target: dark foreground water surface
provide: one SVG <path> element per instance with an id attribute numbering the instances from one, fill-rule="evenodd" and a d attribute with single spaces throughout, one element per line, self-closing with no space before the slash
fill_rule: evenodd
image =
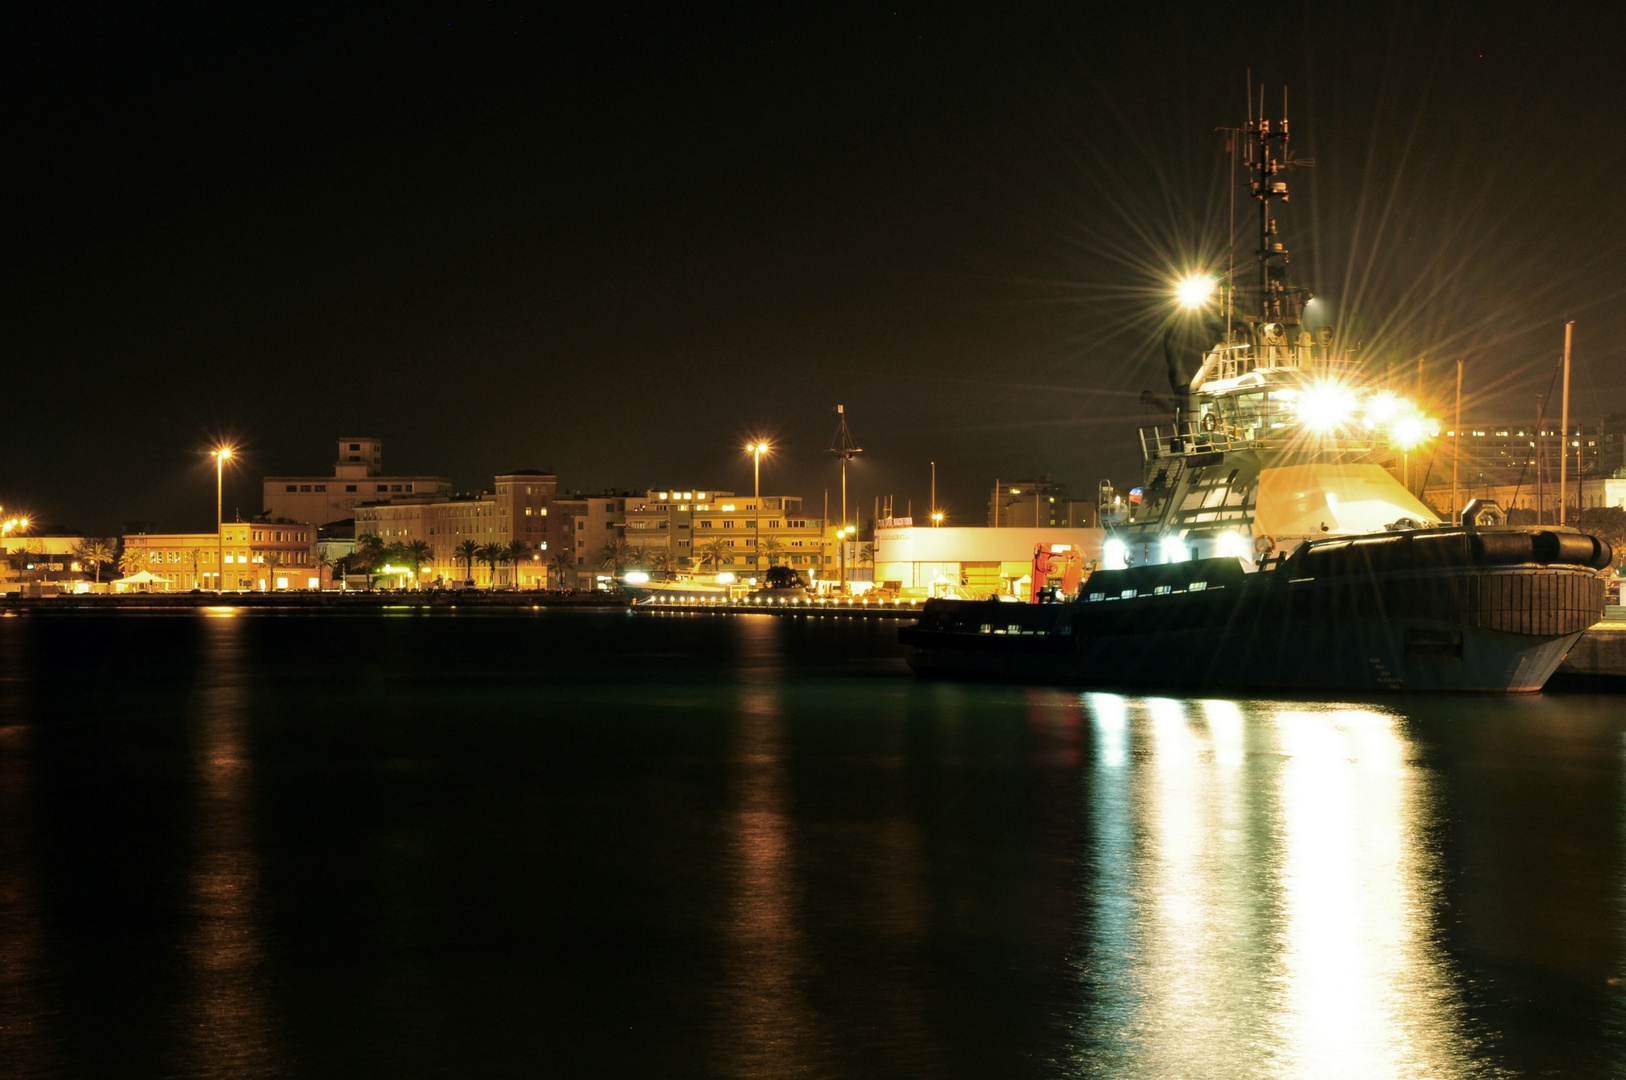
<path id="1" fill-rule="evenodd" d="M 894 623 L 554 611 L 500 616 L 44 615 L 0 618 L 0 1077 L 517 1076 L 1374 1077 L 1626 1074 L 1625 698 L 1395 698 L 1342 702 L 1162 698 L 914 682 L 898 659 Z"/>

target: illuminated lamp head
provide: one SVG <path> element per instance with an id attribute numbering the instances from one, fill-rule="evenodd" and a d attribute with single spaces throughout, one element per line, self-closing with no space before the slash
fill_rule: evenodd
<path id="1" fill-rule="evenodd" d="M 1390 439 L 1393 444 L 1403 449 L 1412 449 L 1428 439 L 1434 432 L 1434 426 L 1424 417 L 1412 414 L 1406 414 L 1395 418 L 1389 428 Z"/>
<path id="2" fill-rule="evenodd" d="M 1189 551 L 1184 540 L 1178 536 L 1167 536 L 1162 539 L 1160 546 L 1165 563 L 1174 563 L 1186 561 L 1189 557 Z"/>
<path id="3" fill-rule="evenodd" d="M 1358 397 L 1349 387 L 1331 380 L 1319 380 L 1308 385 L 1298 397 L 1298 416 L 1301 423 L 1310 431 L 1321 434 L 1333 433 L 1354 420 L 1358 409 Z"/>
<path id="4" fill-rule="evenodd" d="M 1109 570 L 1119 570 L 1127 568 L 1127 547 L 1121 539 L 1115 538 L 1109 538 L 1104 542 L 1102 552 L 1102 568 Z"/>
<path id="5" fill-rule="evenodd" d="M 1175 288 L 1175 297 L 1180 307 L 1189 310 L 1196 310 L 1206 306 L 1215 292 L 1216 282 L 1212 277 L 1205 275 L 1190 275 L 1178 282 Z"/>

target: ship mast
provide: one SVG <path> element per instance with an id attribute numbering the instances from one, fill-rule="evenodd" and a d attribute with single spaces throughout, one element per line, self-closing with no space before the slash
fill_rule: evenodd
<path id="1" fill-rule="evenodd" d="M 1312 165 L 1312 161 L 1291 159 L 1288 149 L 1290 137 L 1287 115 L 1287 92 L 1284 86 L 1282 118 L 1275 122 L 1265 116 L 1264 89 L 1262 84 L 1259 88 L 1259 107 L 1257 117 L 1253 115 L 1250 85 L 1249 118 L 1246 130 L 1250 140 L 1248 162 L 1252 194 L 1259 204 L 1259 239 L 1256 254 L 1259 265 L 1259 299 L 1258 318 L 1263 323 L 1298 324 L 1301 302 L 1300 291 L 1287 286 L 1288 251 L 1280 241 L 1272 205 L 1275 201 L 1287 202 L 1289 197 L 1287 183 L 1277 175 L 1296 165 Z"/>

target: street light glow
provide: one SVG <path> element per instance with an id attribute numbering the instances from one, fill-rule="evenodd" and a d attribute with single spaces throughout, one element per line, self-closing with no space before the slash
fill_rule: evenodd
<path id="1" fill-rule="evenodd" d="M 1189 310 L 1199 309 L 1208 303 L 1216 288 L 1216 282 L 1212 277 L 1205 275 L 1190 275 L 1176 284 L 1175 295 L 1180 306 Z"/>

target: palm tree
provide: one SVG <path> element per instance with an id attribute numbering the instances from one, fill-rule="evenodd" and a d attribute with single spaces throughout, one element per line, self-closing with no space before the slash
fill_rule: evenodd
<path id="1" fill-rule="evenodd" d="M 274 572 L 276 567 L 282 565 L 283 557 L 280 552 L 273 551 L 267 553 L 262 557 L 266 575 L 266 592 L 273 592 L 275 588 L 275 581 Z"/>
<path id="2" fill-rule="evenodd" d="M 567 577 L 574 574 L 575 565 L 572 556 L 566 551 L 561 550 L 555 553 L 548 562 L 555 580 L 555 585 L 562 588 Z"/>
<path id="3" fill-rule="evenodd" d="M 492 542 L 487 544 L 479 546 L 477 553 L 479 560 L 488 565 L 490 573 L 488 588 L 495 589 L 498 565 L 506 559 L 507 555 L 506 545 Z"/>
<path id="4" fill-rule="evenodd" d="M 375 534 L 365 534 L 357 538 L 354 553 L 358 562 L 369 569 L 385 560 L 387 556 L 386 546 L 380 537 Z"/>
<path id="5" fill-rule="evenodd" d="M 666 574 L 673 574 L 679 571 L 681 564 L 680 558 L 675 551 L 668 547 L 654 548 L 649 554 L 650 568 L 658 572 Z"/>
<path id="6" fill-rule="evenodd" d="M 325 549 L 318 549 L 314 561 L 314 565 L 318 572 L 318 583 L 323 575 L 323 571 L 330 571 L 333 566 L 333 561 Z M 331 582 L 331 575 L 329 579 Z"/>
<path id="7" fill-rule="evenodd" d="M 480 545 L 471 539 L 460 542 L 454 549 L 454 565 L 460 561 L 466 568 L 467 578 L 464 580 L 473 581 L 473 566 L 475 561 L 480 558 Z"/>
<path id="8" fill-rule="evenodd" d="M 147 553 L 139 549 L 126 547 L 118 560 L 118 566 L 120 570 L 126 577 L 130 577 L 144 569 L 148 563 Z"/>
<path id="9" fill-rule="evenodd" d="M 403 545 L 403 558 L 410 563 L 416 580 L 424 565 L 432 560 L 432 550 L 427 542 L 421 539 L 415 539 Z"/>
<path id="10" fill-rule="evenodd" d="M 760 551 L 766 558 L 770 568 L 777 565 L 784 552 L 784 544 L 776 537 L 770 536 L 761 543 Z"/>
<path id="11" fill-rule="evenodd" d="M 202 560 L 202 550 L 198 548 L 192 548 L 187 551 L 187 563 L 190 569 L 194 588 L 201 588 L 201 581 L 200 572 Z"/>
<path id="12" fill-rule="evenodd" d="M 93 539 L 79 542 L 74 551 L 75 557 L 93 572 L 94 581 L 99 585 L 99 575 L 103 564 L 113 563 L 114 553 L 111 542 L 99 539 Z"/>
<path id="13" fill-rule="evenodd" d="M 731 558 L 732 551 L 724 540 L 717 538 L 707 542 L 701 550 L 700 554 L 702 566 L 709 564 L 714 569 L 723 565 L 725 561 Z"/>
<path id="14" fill-rule="evenodd" d="M 522 540 L 516 539 L 509 542 L 505 547 L 506 559 L 510 564 L 512 569 L 512 583 L 517 589 L 519 576 L 518 569 L 520 563 L 532 555 L 532 550 L 529 544 Z"/>
<path id="15" fill-rule="evenodd" d="M 610 570 L 616 575 L 620 575 L 624 569 L 634 559 L 634 550 L 624 538 L 617 538 L 605 543 L 601 553 L 603 567 Z"/>

